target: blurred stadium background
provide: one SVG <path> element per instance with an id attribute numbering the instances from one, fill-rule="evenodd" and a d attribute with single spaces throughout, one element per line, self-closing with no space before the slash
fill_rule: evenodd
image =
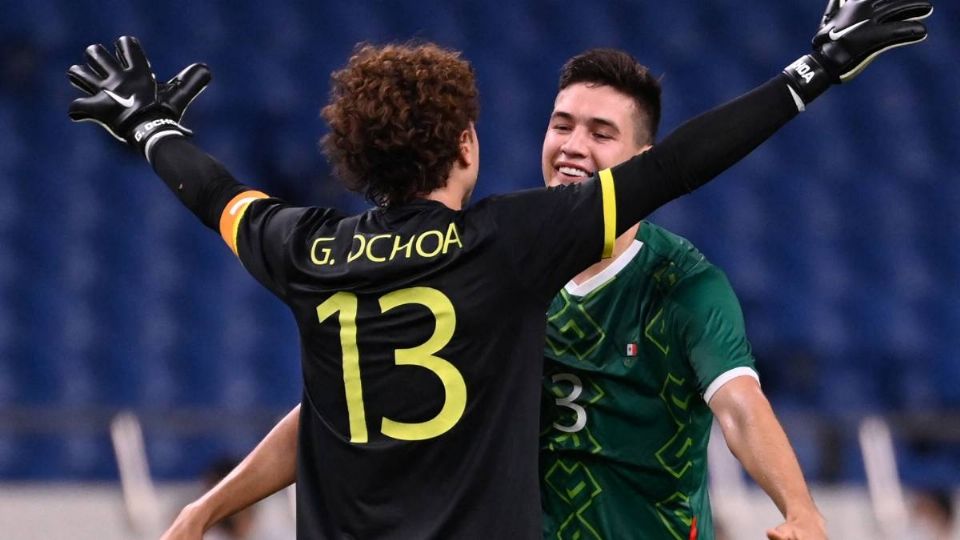
<path id="1" fill-rule="evenodd" d="M 502 2 L 432 1 L 267 2 L 0 0 L 0 372 L 0 538 L 135 538 L 146 530 L 125 516 L 109 423 L 120 411 L 133 411 L 142 425 L 145 453 L 167 524 L 171 511 L 197 493 L 196 479 L 217 457 L 244 455 L 299 397 L 298 345 L 293 321 L 283 306 L 246 274 L 227 249 L 171 196 L 144 163 L 92 125 L 70 125 L 65 110 L 76 93 L 63 74 L 69 65 L 82 62 L 85 46 L 127 34 L 139 36 L 162 79 L 194 60 L 210 64 L 215 81 L 187 115 L 198 143 L 225 162 L 239 178 L 290 200 L 360 210 L 366 205 L 333 181 L 315 143 L 325 130 L 317 114 L 327 95 L 329 73 L 344 63 L 355 42 L 424 39 L 461 49 L 475 65 L 480 85 L 482 162 L 479 196 L 540 185 L 540 147 L 560 66 L 568 57 L 594 45 L 625 48 L 664 77 L 664 135 L 685 119 L 761 83 L 806 50 L 823 8 L 823 0 L 787 0 L 765 3 L 718 0 L 564 2 L 552 0 Z M 937 2 L 928 43 L 886 56 L 850 85 L 831 92 L 749 158 L 703 190 L 658 212 L 653 220 L 690 239 L 727 272 L 740 296 L 765 389 L 775 405 L 836 538 L 875 538 L 898 527 L 920 493 L 953 492 L 960 483 L 960 77 L 960 5 L 951 0 Z M 747 485 L 741 507 L 723 498 L 732 538 L 756 538 L 777 519 L 772 505 Z M 864 418 L 883 418 L 872 438 L 876 464 L 872 500 L 858 433 Z M 281 528 L 261 538 L 292 537 L 286 505 L 277 503 L 272 522 Z M 902 505 L 891 475 L 890 448 L 907 497 Z M 919 528 L 895 534 L 921 539 Z"/>

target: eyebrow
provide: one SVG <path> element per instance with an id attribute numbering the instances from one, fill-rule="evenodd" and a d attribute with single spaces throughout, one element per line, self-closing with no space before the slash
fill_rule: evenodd
<path id="1" fill-rule="evenodd" d="M 606 126 L 614 130 L 619 133 L 621 131 L 618 125 L 612 121 L 601 117 L 592 117 L 586 120 L 588 125 L 597 125 Z M 551 116 L 551 120 L 558 118 L 570 121 L 575 121 L 575 117 L 570 113 L 563 111 L 554 111 Z"/>

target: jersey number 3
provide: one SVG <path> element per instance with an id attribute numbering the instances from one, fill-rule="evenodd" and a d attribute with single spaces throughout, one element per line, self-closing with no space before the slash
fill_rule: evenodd
<path id="1" fill-rule="evenodd" d="M 575 413 L 576 417 L 573 425 L 565 426 L 556 421 L 553 425 L 554 428 L 567 433 L 576 433 L 582 430 L 586 426 L 587 420 L 587 413 L 585 408 L 576 402 L 583 390 L 583 383 L 579 377 L 570 373 L 559 373 L 553 375 L 552 380 L 554 383 L 567 382 L 572 385 L 572 390 L 568 395 L 555 398 L 556 406 L 569 408 Z"/>
<path id="2" fill-rule="evenodd" d="M 448 361 L 434 354 L 447 345 L 454 334 L 456 323 L 455 311 L 449 298 L 436 289 L 425 287 L 416 287 L 398 290 L 381 296 L 379 302 L 382 314 L 403 305 L 416 304 L 424 306 L 430 310 L 436 321 L 434 333 L 425 343 L 412 348 L 395 350 L 395 365 L 414 365 L 430 370 L 440 379 L 445 391 L 445 401 L 439 413 L 433 418 L 424 422 L 408 423 L 382 418 L 381 433 L 389 437 L 400 440 L 422 440 L 437 437 L 451 429 L 462 418 L 466 405 L 466 385 L 461 373 Z M 351 439 L 352 443 L 367 443 L 368 439 L 357 339 L 357 323 L 358 301 L 356 294 L 348 292 L 337 292 L 316 308 L 320 323 L 339 312 L 340 336 L 343 364 L 343 374 Z"/>

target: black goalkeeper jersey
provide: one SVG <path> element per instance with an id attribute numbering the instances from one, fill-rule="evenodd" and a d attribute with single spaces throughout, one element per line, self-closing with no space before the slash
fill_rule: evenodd
<path id="1" fill-rule="evenodd" d="M 465 211 L 455 211 L 437 202 L 423 201 L 348 217 L 327 209 L 296 207 L 258 193 L 242 192 L 228 207 L 231 220 L 222 228 L 247 270 L 291 307 L 300 331 L 304 380 L 299 439 L 297 520 L 298 538 L 349 538 L 442 539 L 487 538 L 533 539 L 541 536 L 537 449 L 541 353 L 545 337 L 545 313 L 550 298 L 576 273 L 600 258 L 606 240 L 612 245 L 614 230 L 605 226 L 602 182 L 592 181 L 578 186 L 532 191 L 488 199 Z"/>

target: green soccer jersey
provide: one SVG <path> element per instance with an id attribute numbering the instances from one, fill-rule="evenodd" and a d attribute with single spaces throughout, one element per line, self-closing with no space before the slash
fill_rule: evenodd
<path id="1" fill-rule="evenodd" d="M 554 299 L 548 312 L 540 459 L 545 539 L 577 539 L 712 540 L 713 532 L 707 485 L 707 445 L 713 416 L 706 403 L 723 383 L 738 376 L 756 376 L 753 357 L 745 333 L 741 309 L 726 276 L 702 256 L 688 241 L 650 223 L 642 223 L 635 242 L 603 272 L 580 285 L 570 284 Z"/>

